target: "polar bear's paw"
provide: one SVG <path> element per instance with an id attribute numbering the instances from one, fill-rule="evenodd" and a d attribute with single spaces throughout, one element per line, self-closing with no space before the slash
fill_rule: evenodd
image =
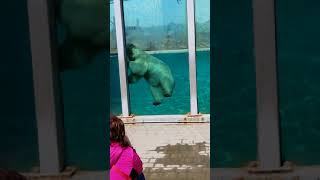
<path id="1" fill-rule="evenodd" d="M 161 102 L 157 101 L 155 101 L 154 103 L 153 101 L 153 105 L 157 106 L 161 104 Z"/>

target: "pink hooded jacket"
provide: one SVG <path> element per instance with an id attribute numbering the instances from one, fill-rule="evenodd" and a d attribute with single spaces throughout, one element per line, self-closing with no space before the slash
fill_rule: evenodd
<path id="1" fill-rule="evenodd" d="M 127 180 L 133 168 L 139 175 L 142 172 L 143 168 L 141 159 L 132 147 L 123 147 L 118 143 L 111 143 L 110 148 L 110 180 Z"/>

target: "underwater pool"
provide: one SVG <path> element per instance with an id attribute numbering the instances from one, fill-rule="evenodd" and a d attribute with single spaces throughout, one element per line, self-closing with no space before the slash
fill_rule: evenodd
<path id="1" fill-rule="evenodd" d="M 190 110 L 190 90 L 189 77 L 188 52 L 179 52 L 177 53 L 164 53 L 152 54 L 156 57 L 162 60 L 171 68 L 175 81 L 175 88 L 172 97 L 166 98 L 162 101 L 164 102 L 158 106 L 152 105 L 153 99 L 149 86 L 145 80 L 141 78 L 136 84 L 129 84 L 130 108 L 132 113 L 136 115 L 153 115 L 176 114 L 187 114 Z M 197 76 L 198 98 L 198 102 L 199 112 L 206 114 L 210 114 L 210 51 L 197 51 Z M 110 112 L 117 115 L 121 114 L 121 104 L 120 85 L 117 55 L 110 56 L 110 80 L 111 78 L 110 87 Z"/>

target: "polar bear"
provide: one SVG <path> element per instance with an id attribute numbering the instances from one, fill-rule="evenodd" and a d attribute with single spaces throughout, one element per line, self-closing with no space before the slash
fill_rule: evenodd
<path id="1" fill-rule="evenodd" d="M 136 83 L 139 79 L 143 77 L 147 81 L 150 86 L 150 88 L 153 98 L 154 98 L 153 105 L 160 105 L 164 97 L 171 97 L 175 86 L 174 78 L 169 66 L 159 59 L 141 50 L 134 45 L 130 44 L 126 46 L 126 51 L 129 62 L 129 69 L 130 73 L 128 79 L 129 84 Z"/>

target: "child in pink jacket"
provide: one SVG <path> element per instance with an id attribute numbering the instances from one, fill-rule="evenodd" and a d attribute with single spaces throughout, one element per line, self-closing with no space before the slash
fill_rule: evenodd
<path id="1" fill-rule="evenodd" d="M 131 145 L 130 142 L 125 133 L 125 129 L 124 124 L 121 119 L 114 116 L 110 120 L 110 176 L 110 180 L 133 180 L 137 178 L 142 172 L 143 168 L 141 159 Z"/>

